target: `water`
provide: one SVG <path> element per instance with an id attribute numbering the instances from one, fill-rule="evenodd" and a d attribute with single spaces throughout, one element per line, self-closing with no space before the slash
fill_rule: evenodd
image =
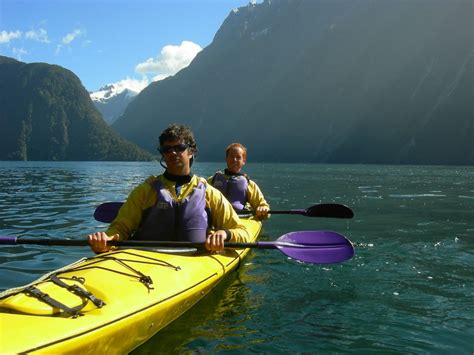
<path id="1" fill-rule="evenodd" d="M 165 352 L 278 353 L 346 352 L 423 353 L 473 353 L 474 319 L 474 167 L 379 166 L 337 165 L 248 164 L 246 170 L 262 189 L 274 209 L 304 208 L 320 202 L 334 202 L 348 204 L 356 212 L 353 220 L 311 218 L 300 216 L 275 215 L 265 223 L 262 239 L 272 240 L 290 231 L 303 230 L 335 230 L 345 235 L 356 244 L 356 256 L 348 262 L 324 266 L 303 264 L 287 259 L 277 251 L 253 250 L 240 269 L 194 308 L 134 352 L 140 354 Z M 122 201 L 133 187 L 149 175 L 162 172 L 157 163 L 29 162 L 0 162 L 0 233 L 21 236 L 61 238 L 81 238 L 91 232 L 104 229 L 105 225 L 93 220 L 94 207 L 105 201 Z M 28 283 L 46 272 L 92 254 L 89 249 L 33 246 L 1 246 L 0 251 L 0 290 Z M 223 168 L 222 164 L 197 162 L 194 168 L 196 174 L 207 176 Z"/>

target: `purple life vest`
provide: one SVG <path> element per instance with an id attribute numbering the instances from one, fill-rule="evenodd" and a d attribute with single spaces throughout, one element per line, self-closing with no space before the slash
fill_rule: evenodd
<path id="1" fill-rule="evenodd" d="M 231 175 L 226 179 L 225 175 L 221 172 L 217 172 L 214 176 L 212 180 L 212 185 L 222 193 L 227 199 L 231 203 L 235 210 L 243 210 L 247 202 L 247 198 L 248 178 L 244 175 Z"/>
<path id="2" fill-rule="evenodd" d="M 207 239 L 208 215 L 206 211 L 205 190 L 205 184 L 201 181 L 191 194 L 182 201 L 178 203 L 158 179 L 152 185 L 157 193 L 157 200 L 155 205 L 144 211 L 144 213 L 140 227 L 133 237 L 133 239 L 142 240 L 179 241 L 203 242 Z"/>

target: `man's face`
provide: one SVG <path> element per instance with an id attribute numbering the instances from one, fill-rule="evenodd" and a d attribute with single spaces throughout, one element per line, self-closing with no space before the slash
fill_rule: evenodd
<path id="1" fill-rule="evenodd" d="M 177 175 L 188 175 L 190 172 L 190 161 L 193 155 L 187 145 L 181 140 L 169 140 L 164 142 L 160 149 L 167 167 L 167 171 L 172 174 Z"/>
<path id="2" fill-rule="evenodd" d="M 230 171 L 234 173 L 239 173 L 241 169 L 245 164 L 246 160 L 244 156 L 244 152 L 242 148 L 238 147 L 234 147 L 229 150 L 227 154 L 226 159 L 227 166 Z"/>

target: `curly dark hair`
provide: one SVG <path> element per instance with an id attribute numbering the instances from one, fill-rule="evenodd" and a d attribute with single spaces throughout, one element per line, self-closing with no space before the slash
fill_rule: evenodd
<path id="1" fill-rule="evenodd" d="M 159 137 L 159 144 L 158 151 L 165 141 L 176 140 L 182 140 L 186 144 L 187 144 L 192 153 L 194 154 L 198 151 L 196 142 L 195 141 L 193 133 L 189 127 L 183 125 L 175 124 L 175 123 L 170 125 L 163 131 Z"/>

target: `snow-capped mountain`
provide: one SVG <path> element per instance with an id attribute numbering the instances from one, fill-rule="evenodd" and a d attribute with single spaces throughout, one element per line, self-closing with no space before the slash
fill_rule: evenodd
<path id="1" fill-rule="evenodd" d="M 127 106 L 138 94 L 138 92 L 126 87 L 115 84 L 109 84 L 100 88 L 98 91 L 90 92 L 90 96 L 96 107 L 101 113 L 105 121 L 110 125 L 119 117 L 120 117 L 125 110 Z"/>

